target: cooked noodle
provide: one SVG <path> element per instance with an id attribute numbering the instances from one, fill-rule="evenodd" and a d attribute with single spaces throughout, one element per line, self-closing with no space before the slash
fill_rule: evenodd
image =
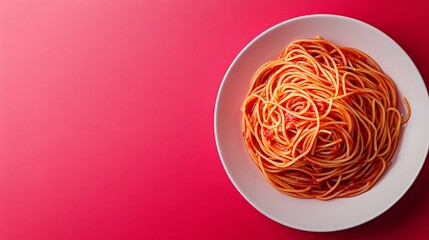
<path id="1" fill-rule="evenodd" d="M 401 125 L 407 122 L 410 116 L 410 107 L 405 98 L 403 99 L 408 112 L 403 120 L 397 106 L 397 94 L 395 86 L 391 79 L 385 75 L 373 59 L 361 51 L 353 48 L 341 47 L 319 37 L 315 39 L 299 39 L 289 44 L 277 58 L 264 64 L 256 73 L 253 78 L 242 108 L 243 116 L 243 137 L 251 157 L 264 175 L 273 186 L 283 193 L 296 197 L 326 200 L 339 197 L 349 197 L 358 195 L 369 190 L 383 174 L 390 164 L 397 147 Z"/>

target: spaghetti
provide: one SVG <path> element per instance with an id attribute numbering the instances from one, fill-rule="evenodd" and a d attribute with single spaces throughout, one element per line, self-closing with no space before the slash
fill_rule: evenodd
<path id="1" fill-rule="evenodd" d="M 251 157 L 268 181 L 278 190 L 288 195 L 301 198 L 314 198 L 325 200 L 342 197 L 352 197 L 368 191 L 380 178 L 388 167 L 397 147 L 401 125 L 407 122 L 411 114 L 410 106 L 405 98 L 403 100 L 407 109 L 407 115 L 402 119 L 401 114 L 397 107 L 397 94 L 395 85 L 389 77 L 385 75 L 375 61 L 362 51 L 353 48 L 341 47 L 321 38 L 314 39 L 299 39 L 289 44 L 276 59 L 269 61 L 259 68 L 252 79 L 249 91 L 242 107 L 242 134 Z"/>

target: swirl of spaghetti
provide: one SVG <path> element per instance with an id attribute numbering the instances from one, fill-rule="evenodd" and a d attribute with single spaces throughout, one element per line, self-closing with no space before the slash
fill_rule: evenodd
<path id="1" fill-rule="evenodd" d="M 403 118 L 397 107 L 397 91 L 393 82 L 368 55 L 357 49 L 338 46 L 318 36 L 316 39 L 299 39 L 289 44 L 276 59 L 267 62 L 258 69 L 251 82 L 249 90 L 242 107 L 242 134 L 250 156 L 268 181 L 278 190 L 288 195 L 301 198 L 314 198 L 325 200 L 342 197 L 352 197 L 368 191 L 380 178 L 389 166 L 397 147 L 401 126 L 410 119 L 411 109 L 406 99 L 403 99 L 408 114 Z"/>

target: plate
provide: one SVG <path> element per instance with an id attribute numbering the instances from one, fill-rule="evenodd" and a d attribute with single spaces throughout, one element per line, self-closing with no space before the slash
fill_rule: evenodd
<path id="1" fill-rule="evenodd" d="M 307 231 L 324 232 L 341 230 L 357 226 L 375 218 L 387 210 L 399 200 L 411 186 L 421 169 L 428 153 L 429 139 L 429 98 L 425 84 L 417 68 L 402 48 L 388 36 L 379 30 L 361 21 L 343 16 L 322 14 L 304 16 L 288 20 L 270 28 L 255 38 L 240 52 L 227 71 L 221 84 L 216 101 L 214 127 L 217 147 L 223 166 L 231 181 L 244 198 L 261 213 L 275 221 L 286 226 Z M 381 179 L 367 192 L 356 197 L 335 199 L 327 201 L 294 198 L 281 193 L 270 185 L 250 158 L 241 135 L 241 115 L 240 108 L 247 92 L 252 77 L 256 70 L 265 62 L 276 57 L 287 44 L 298 38 L 314 38 L 320 36 L 339 45 L 358 48 L 371 56 L 380 66 L 385 73 L 391 77 L 397 86 L 399 98 L 406 97 L 412 109 L 411 119 L 402 128 L 397 150 L 392 160 L 392 164 Z M 400 111 L 404 112 L 403 105 L 399 104 Z"/>

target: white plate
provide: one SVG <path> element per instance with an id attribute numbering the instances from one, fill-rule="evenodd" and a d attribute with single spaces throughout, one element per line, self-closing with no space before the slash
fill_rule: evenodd
<path id="1" fill-rule="evenodd" d="M 285 21 L 265 31 L 246 46 L 235 59 L 226 73 L 219 90 L 215 110 L 215 134 L 218 151 L 227 174 L 235 186 L 245 199 L 259 211 L 276 222 L 297 229 L 322 232 L 346 229 L 365 223 L 383 213 L 399 200 L 410 187 L 420 171 L 427 155 L 429 143 L 429 98 L 424 82 L 413 62 L 397 43 L 381 31 L 363 22 L 342 16 L 330 15 L 309 15 Z M 397 151 L 387 172 L 370 191 L 356 197 L 335 199 L 328 201 L 294 198 L 280 193 L 268 183 L 249 157 L 241 135 L 241 115 L 240 108 L 249 86 L 251 78 L 261 64 L 276 57 L 282 48 L 296 38 L 313 38 L 318 35 L 341 46 L 355 47 L 369 54 L 393 80 L 397 86 L 399 97 L 406 96 L 412 108 L 411 120 L 403 127 Z"/>

